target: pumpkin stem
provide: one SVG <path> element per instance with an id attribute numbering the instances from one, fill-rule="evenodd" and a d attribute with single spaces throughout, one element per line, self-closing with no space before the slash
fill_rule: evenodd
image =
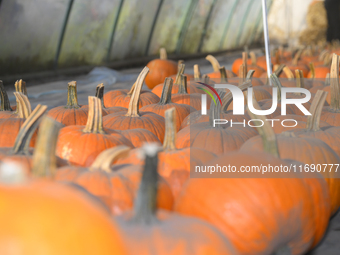
<path id="1" fill-rule="evenodd" d="M 100 153 L 90 167 L 90 171 L 95 171 L 99 169 L 108 173 L 111 173 L 111 165 L 118 159 L 127 157 L 131 149 L 129 147 L 125 146 L 121 145 L 123 146 L 119 146 L 112 148 L 108 149 Z"/>
<path id="2" fill-rule="evenodd" d="M 303 49 L 300 49 L 295 55 L 292 61 L 292 64 L 295 66 L 299 65 L 298 64 L 299 59 L 300 59 L 303 52 Z"/>
<path id="3" fill-rule="evenodd" d="M 84 133 L 92 133 L 96 134 L 98 133 L 105 134 L 104 130 L 103 129 L 102 110 L 101 100 L 95 97 L 91 96 L 88 97 L 89 105 L 88 117 L 87 122 L 85 127 L 83 130 Z"/>
<path id="4" fill-rule="evenodd" d="M 32 112 L 31 107 L 31 105 L 27 97 L 23 94 L 19 92 L 14 92 L 14 94 L 18 103 L 17 107 L 18 111 L 18 117 L 21 118 L 27 119 L 31 113 Z"/>
<path id="5" fill-rule="evenodd" d="M 96 88 L 96 92 L 95 97 L 96 97 L 101 100 L 102 109 L 105 109 L 103 94 L 104 96 L 104 84 L 102 83 L 100 84 L 98 84 Z"/>
<path id="6" fill-rule="evenodd" d="M 233 100 L 233 96 L 231 92 L 228 92 L 222 99 L 222 111 L 226 113 L 229 106 Z M 237 87 L 240 89 L 244 92 L 245 91 L 250 87 L 251 87 L 251 81 L 248 80 L 247 82 L 242 84 L 239 86 Z"/>
<path id="7" fill-rule="evenodd" d="M 315 79 L 315 66 L 313 62 L 310 62 L 309 65 L 311 73 L 311 79 Z"/>
<path id="8" fill-rule="evenodd" d="M 218 72 L 219 71 L 221 66 L 220 65 L 218 61 L 215 57 L 211 55 L 207 55 L 206 57 L 206 61 L 207 59 L 211 64 L 213 68 L 214 72 Z"/>
<path id="9" fill-rule="evenodd" d="M 320 90 L 318 90 L 314 98 L 310 108 L 310 111 L 312 115 L 308 116 L 306 130 L 311 131 L 319 131 L 320 129 L 320 120 L 324 104 L 325 103 L 328 92 Z"/>
<path id="10" fill-rule="evenodd" d="M 286 75 L 288 79 L 289 80 L 293 80 L 295 78 L 293 73 L 286 65 L 283 69 L 283 71 Z"/>
<path id="11" fill-rule="evenodd" d="M 286 66 L 285 64 L 282 64 L 278 66 L 278 67 L 274 72 L 277 76 L 278 77 L 282 74 L 283 70 Z"/>
<path id="12" fill-rule="evenodd" d="M 61 124 L 46 115 L 42 120 L 39 127 L 39 131 L 34 152 L 33 157 L 32 168 L 32 172 L 33 176 L 38 177 L 53 177 L 55 173 L 57 168 L 56 161 L 57 161 L 56 156 L 56 147 L 59 131 L 62 126 Z"/>
<path id="13" fill-rule="evenodd" d="M 217 97 L 218 96 L 214 96 L 214 99 L 216 100 L 212 100 L 210 108 L 209 117 L 209 122 L 210 126 L 214 127 L 214 120 L 216 119 L 220 119 L 221 113 L 221 106 Z M 221 90 L 217 90 L 217 92 L 221 99 L 225 97 L 225 91 Z M 218 126 L 214 128 L 223 128 L 219 125 L 216 125 Z"/>
<path id="14" fill-rule="evenodd" d="M 272 127 L 271 126 L 270 122 L 267 121 L 265 116 L 260 116 L 253 114 L 247 107 L 247 111 L 249 115 L 253 120 L 257 130 L 262 139 L 264 151 L 280 159 L 279 152 L 275 133 Z M 256 99 L 253 96 L 254 108 L 256 109 L 260 109 L 260 107 Z"/>
<path id="15" fill-rule="evenodd" d="M 131 88 L 129 92 L 126 94 L 129 96 L 131 96 L 133 93 L 135 89 L 136 85 L 136 83 L 134 83 Z"/>
<path id="16" fill-rule="evenodd" d="M 8 95 L 5 89 L 2 81 L 0 81 L 0 101 L 1 99 L 0 111 L 13 111 L 10 105 L 10 101 L 9 100 Z"/>
<path id="17" fill-rule="evenodd" d="M 249 70 L 246 76 L 246 80 L 251 80 L 252 79 L 255 72 L 254 70 Z"/>
<path id="18" fill-rule="evenodd" d="M 273 73 L 270 78 L 271 78 L 272 81 L 274 86 L 276 86 L 278 88 L 278 92 L 277 97 L 278 97 L 278 101 L 281 101 L 281 93 L 282 85 L 275 73 Z M 260 109 L 259 107 L 258 109 Z"/>
<path id="19" fill-rule="evenodd" d="M 327 73 L 325 81 L 325 86 L 330 86 L 330 73 Z"/>
<path id="20" fill-rule="evenodd" d="M 178 66 L 178 70 L 175 81 L 175 84 L 180 84 L 181 79 L 181 75 L 185 74 L 184 73 L 185 68 L 185 64 L 181 64 Z"/>
<path id="21" fill-rule="evenodd" d="M 140 95 L 142 88 L 144 80 L 149 71 L 149 69 L 148 67 L 144 67 L 144 68 L 140 74 L 139 75 L 136 82 L 135 89 L 132 95 L 130 100 L 127 114 L 124 116 L 135 117 L 139 117 L 139 103 Z"/>
<path id="22" fill-rule="evenodd" d="M 47 106 L 39 104 L 25 121 L 21 127 L 19 132 L 16 138 L 15 143 L 13 149 L 13 153 L 16 154 L 20 154 L 29 155 L 29 146 L 31 139 L 39 124 L 42 117 L 46 111 L 47 110 Z"/>
<path id="23" fill-rule="evenodd" d="M 176 140 L 176 115 L 176 110 L 175 108 L 171 108 L 165 111 L 165 135 L 163 145 L 163 149 L 173 151 L 171 150 L 176 150 L 175 142 Z"/>
<path id="24" fill-rule="evenodd" d="M 340 97 L 339 78 L 339 56 L 338 56 L 335 54 L 334 53 L 332 59 L 331 72 L 330 77 L 331 77 L 330 81 L 331 93 L 331 103 L 330 108 L 335 111 L 339 111 L 340 109 Z"/>
<path id="25" fill-rule="evenodd" d="M 180 78 L 179 89 L 177 94 L 188 94 L 187 87 L 187 76 L 183 75 L 181 75 Z"/>
<path id="26" fill-rule="evenodd" d="M 165 105 L 171 103 L 171 94 L 173 83 L 173 82 L 172 78 L 168 77 L 167 79 L 166 77 L 164 84 L 161 97 L 160 100 L 159 105 Z"/>
<path id="27" fill-rule="evenodd" d="M 194 77 L 195 81 L 196 81 L 200 80 L 202 76 L 201 77 L 201 73 L 200 68 L 198 64 L 195 64 L 194 67 Z"/>
<path id="28" fill-rule="evenodd" d="M 17 92 L 21 93 L 27 96 L 26 82 L 25 82 L 21 79 L 16 81 L 14 86 L 15 86 L 16 93 Z M 18 105 L 19 103 L 17 99 L 16 104 L 17 102 L 17 108 L 15 112 L 17 115 L 19 112 Z"/>
<path id="29" fill-rule="evenodd" d="M 143 174 L 137 195 L 134 205 L 134 216 L 132 221 L 139 224 L 144 224 L 148 225 L 156 220 L 155 216 L 157 208 L 157 201 L 158 181 L 159 177 L 157 169 L 158 163 L 158 152 L 159 148 L 153 145 L 148 145 L 144 147 L 145 158 Z"/>
<path id="30" fill-rule="evenodd" d="M 223 65 L 220 69 L 219 67 L 219 70 L 221 78 L 221 82 L 227 82 L 228 80 L 227 74 L 226 70 L 224 66 Z"/>
<path id="31" fill-rule="evenodd" d="M 329 56 L 329 51 L 328 50 L 324 50 L 320 53 L 319 57 L 319 61 L 324 61 L 327 56 L 328 54 Z"/>
<path id="32" fill-rule="evenodd" d="M 202 77 L 202 82 L 208 84 L 209 84 L 210 80 L 209 76 L 206 74 L 205 73 Z"/>
<path id="33" fill-rule="evenodd" d="M 241 84 L 245 82 L 245 80 L 247 73 L 247 68 L 243 63 L 240 67 L 239 72 L 239 84 Z"/>
<path id="34" fill-rule="evenodd" d="M 281 63 L 281 59 L 280 50 L 276 50 L 275 53 L 275 59 L 277 64 L 280 64 Z"/>
<path id="35" fill-rule="evenodd" d="M 304 84 L 303 73 L 301 70 L 295 70 L 296 82 L 296 87 L 299 88 L 305 88 Z M 293 94 L 300 96 L 302 94 L 299 92 L 297 92 Z"/>
<path id="36" fill-rule="evenodd" d="M 68 83 L 68 97 L 67 104 L 65 108 L 70 109 L 74 108 L 77 109 L 81 107 L 78 105 L 77 94 L 77 82 L 75 81 L 73 81 Z"/>
<path id="37" fill-rule="evenodd" d="M 252 65 L 256 65 L 257 63 L 257 58 L 255 52 L 253 52 L 253 51 L 249 53 L 251 60 Z"/>
<path id="38" fill-rule="evenodd" d="M 167 57 L 167 52 L 165 48 L 160 48 L 160 59 L 165 60 L 169 59 Z"/>

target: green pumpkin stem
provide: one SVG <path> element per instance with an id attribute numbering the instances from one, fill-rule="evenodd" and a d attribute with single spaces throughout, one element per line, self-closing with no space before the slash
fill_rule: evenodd
<path id="1" fill-rule="evenodd" d="M 55 174 L 57 168 L 56 147 L 59 131 L 62 125 L 51 118 L 47 116 L 43 118 L 39 127 L 39 131 L 37 139 L 33 156 L 32 171 L 32 175 L 36 177 L 53 177 Z"/>
<path id="2" fill-rule="evenodd" d="M 75 81 L 73 81 L 68 83 L 68 98 L 66 108 L 70 109 L 73 108 L 77 109 L 81 107 L 78 105 L 77 94 L 77 82 Z"/>
<path id="3" fill-rule="evenodd" d="M 127 114 L 124 116 L 135 117 L 140 117 L 139 112 L 139 105 L 140 95 L 145 78 L 149 71 L 149 69 L 148 67 L 144 67 L 144 68 L 142 71 L 139 75 L 136 82 L 135 88 L 132 95 L 130 100 Z"/>
<path id="4" fill-rule="evenodd" d="M 173 85 L 173 81 L 172 78 L 168 78 L 170 77 L 166 78 L 164 83 L 162 92 L 160 100 L 159 105 L 165 105 L 171 103 L 171 94 Z"/>
<path id="5" fill-rule="evenodd" d="M 176 110 L 175 108 L 171 108 L 165 111 L 165 135 L 163 145 L 163 149 L 173 151 L 171 150 L 176 150 L 176 146 L 175 145 L 177 129 L 176 128 Z"/>
<path id="6" fill-rule="evenodd" d="M 89 106 L 88 117 L 87 122 L 85 127 L 83 130 L 84 133 L 91 133 L 98 134 L 96 133 L 105 134 L 103 127 L 102 111 L 102 107 L 101 100 L 95 97 L 89 95 L 88 100 L 88 108 Z"/>
<path id="7" fill-rule="evenodd" d="M 278 92 L 277 97 L 278 97 L 278 101 L 281 101 L 281 93 L 282 85 L 279 79 L 276 75 L 277 74 L 273 73 L 270 78 L 271 78 L 272 81 L 274 86 L 278 88 Z"/>
<path id="8" fill-rule="evenodd" d="M 207 55 L 206 57 L 206 61 L 207 59 L 211 64 L 213 68 L 214 72 L 219 72 L 221 67 L 218 61 L 215 57 L 211 55 Z"/>
<path id="9" fill-rule="evenodd" d="M 108 149 L 102 152 L 97 156 L 95 160 L 91 165 L 89 169 L 92 171 L 101 170 L 110 173 L 112 172 L 111 167 L 114 162 L 118 159 L 125 158 L 127 157 L 131 149 L 132 148 L 126 147 L 128 146 L 120 145 L 122 146 L 117 146 L 113 148 Z"/>
<path id="10" fill-rule="evenodd" d="M 17 136 L 15 142 L 13 149 L 13 153 L 23 155 L 21 154 L 28 155 L 29 155 L 29 146 L 31 139 L 39 124 L 41 119 L 45 113 L 47 109 L 47 106 L 39 104 L 25 121 L 21 127 Z"/>
<path id="11" fill-rule="evenodd" d="M 100 84 L 98 84 L 96 88 L 96 92 L 95 97 L 96 97 L 101 100 L 102 108 L 103 109 L 105 109 L 104 100 L 104 84 L 102 83 Z"/>
<path id="12" fill-rule="evenodd" d="M 331 97 L 331 103 L 330 108 L 334 111 L 339 111 L 340 109 L 340 97 L 339 78 L 339 56 L 338 56 L 335 54 L 334 53 L 332 57 L 331 72 L 330 77 Z"/>
<path id="13" fill-rule="evenodd" d="M 177 94 L 188 94 L 187 87 L 187 76 L 183 75 L 180 76 L 179 88 Z"/>
<path id="14" fill-rule="evenodd" d="M 185 64 L 181 63 L 183 64 L 181 64 L 178 66 L 178 70 L 175 81 L 175 84 L 180 84 L 181 80 L 181 77 L 184 73 L 185 68 Z"/>
<path id="15" fill-rule="evenodd" d="M 253 118 L 254 125 L 258 126 L 256 128 L 258 132 L 262 139 L 264 151 L 280 159 L 279 152 L 275 133 L 272 127 L 271 126 L 270 122 L 266 121 L 266 120 L 265 116 L 259 116 L 252 113 L 248 107 L 247 111 L 252 120 Z M 255 98 L 253 98 L 253 104 L 255 109 L 260 109 L 260 107 L 257 102 Z"/>
<path id="16" fill-rule="evenodd" d="M 5 89 L 2 81 L 0 81 L 0 101 L 1 99 L 0 111 L 13 111 L 10 105 L 10 101 L 9 100 L 8 95 Z"/>
<path id="17" fill-rule="evenodd" d="M 134 216 L 132 220 L 134 223 L 141 224 L 149 225 L 153 223 L 156 219 L 155 215 L 157 210 L 157 198 L 159 175 L 157 170 L 158 164 L 158 148 L 152 148 L 149 144 L 149 148 L 144 148 L 145 158 L 142 177 L 141 182 L 133 208 Z"/>
<path id="18" fill-rule="evenodd" d="M 307 117 L 307 123 L 306 130 L 311 131 L 319 131 L 320 129 L 320 120 L 324 104 L 326 100 L 328 92 L 320 90 L 318 90 L 314 98 L 310 108 L 311 115 Z"/>

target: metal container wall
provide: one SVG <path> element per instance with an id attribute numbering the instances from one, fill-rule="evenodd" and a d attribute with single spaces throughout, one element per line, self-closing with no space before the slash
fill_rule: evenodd
<path id="1" fill-rule="evenodd" d="M 190 54 L 221 51 L 239 48 L 261 41 L 262 26 L 261 17 L 261 0 L 111 0 L 2 0 L 0 8 L 0 74 L 4 75 L 53 70 L 64 68 L 91 65 L 100 65 L 122 60 L 135 59 L 152 55 L 157 55 L 160 47 L 165 47 L 169 54 Z M 267 0 L 270 9 L 272 0 Z"/>

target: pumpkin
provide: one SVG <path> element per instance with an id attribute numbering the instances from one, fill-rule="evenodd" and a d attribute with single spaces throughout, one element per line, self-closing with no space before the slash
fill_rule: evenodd
<path id="1" fill-rule="evenodd" d="M 170 184 L 175 197 L 177 196 L 181 188 L 181 187 L 178 183 L 178 177 L 182 180 L 180 184 L 183 185 L 183 178 L 189 178 L 186 174 L 177 176 L 177 178 L 173 175 L 172 177 L 173 172 L 178 171 L 185 171 L 189 174 L 191 167 L 201 164 L 202 162 L 206 162 L 216 157 L 216 155 L 210 152 L 203 149 L 191 148 L 177 149 L 175 144 L 176 138 L 176 111 L 174 107 L 170 109 L 166 110 L 165 114 L 166 126 L 165 138 L 163 144 L 163 150 L 159 154 L 159 173 L 167 180 L 171 180 Z M 117 164 L 131 164 L 142 165 L 143 162 L 139 156 L 141 153 L 141 148 L 137 149 L 131 150 L 128 157 L 124 159 L 118 159 Z"/>
<path id="2" fill-rule="evenodd" d="M 73 82 L 68 83 L 68 92 L 67 105 L 65 106 L 60 106 L 53 108 L 48 112 L 48 116 L 49 116 L 59 122 L 66 126 L 73 125 L 85 125 L 87 121 L 88 108 L 82 108 L 79 104 L 78 106 L 77 91 L 77 85 L 76 81 L 71 81 Z"/>
<path id="3" fill-rule="evenodd" d="M 339 174 L 334 171 L 330 171 L 333 164 L 338 164 L 340 159 L 334 151 L 325 143 L 319 139 L 311 138 L 304 138 L 296 137 L 287 132 L 280 135 L 276 135 L 275 140 L 277 141 L 278 151 L 282 159 L 295 160 L 309 165 L 316 164 L 326 164 L 324 171 L 320 173 L 325 179 L 328 185 L 329 193 L 331 200 L 331 211 L 333 215 L 336 212 L 340 206 L 340 183 Z M 265 136 L 266 140 L 275 138 L 266 138 L 266 132 L 263 132 L 262 136 L 257 136 L 250 139 L 241 146 L 240 151 L 243 152 L 257 152 L 266 150 L 265 146 L 267 146 L 263 141 Z M 266 129 L 272 130 L 270 126 Z"/>
<path id="4" fill-rule="evenodd" d="M 71 166 L 67 167 L 59 168 L 55 175 L 54 179 L 58 181 L 64 181 L 73 182 L 83 187 L 92 194 L 101 199 L 108 207 L 113 214 L 118 215 L 131 209 L 133 205 L 133 201 L 137 192 L 141 177 L 141 167 L 128 165 L 115 165 L 112 168 L 111 164 L 121 158 L 126 157 L 130 149 L 128 146 L 118 146 L 117 147 L 105 150 L 100 154 L 98 156 L 89 168 Z M 173 205 L 173 196 L 170 188 L 164 179 L 160 178 L 159 187 L 158 207 L 167 210 L 171 210 Z"/>
<path id="5" fill-rule="evenodd" d="M 104 116 L 106 116 L 108 114 L 115 113 L 121 111 L 125 111 L 126 109 L 126 108 L 118 106 L 116 107 L 112 107 L 106 108 L 105 105 L 103 96 L 104 94 L 104 85 L 103 83 L 96 85 L 96 90 L 95 97 L 96 97 L 101 100 L 103 115 Z M 88 105 L 83 105 L 82 108 L 86 108 L 88 111 Z"/>
<path id="6" fill-rule="evenodd" d="M 35 179 L 13 184 L 1 185 L 0 190 L 1 207 L 0 214 L 0 222 L 1 226 L 0 235 L 0 254 L 23 254 L 27 255 L 46 254 L 55 255 L 59 254 L 70 255 L 92 255 L 97 253 L 105 255 L 114 254 L 127 254 L 121 240 L 116 228 L 116 224 L 110 219 L 110 215 L 96 203 L 83 193 L 65 185 L 52 182 L 48 180 Z M 13 167 L 6 171 L 14 170 Z"/>
<path id="7" fill-rule="evenodd" d="M 167 109 L 174 108 L 176 109 L 177 115 L 176 122 L 177 120 L 177 129 L 178 131 L 180 127 L 182 122 L 186 116 L 187 116 L 192 112 L 196 111 L 196 109 L 191 106 L 187 104 L 181 104 L 172 102 L 172 97 L 171 92 L 173 84 L 173 80 L 170 78 L 166 78 L 164 84 L 162 95 L 159 103 L 157 104 L 153 104 L 145 106 L 140 109 L 143 112 L 151 112 L 159 115 L 164 117 L 165 116 L 165 112 Z"/>
<path id="8" fill-rule="evenodd" d="M 135 148 L 141 147 L 144 143 L 160 143 L 160 141 L 158 137 L 150 131 L 142 128 L 135 128 L 137 129 L 123 130 L 122 129 L 121 134 L 125 137 L 132 143 Z"/>
<path id="9" fill-rule="evenodd" d="M 303 73 L 303 77 L 307 77 L 309 72 L 309 68 L 308 67 L 304 62 L 298 60 L 301 58 L 301 53 L 302 55 L 303 50 L 299 50 L 295 55 L 293 60 L 290 62 L 286 63 L 286 66 L 293 72 L 295 72 L 296 69 L 301 70 Z"/>
<path id="10" fill-rule="evenodd" d="M 14 114 L 12 118 L 6 118 L 0 119 L 0 147 L 13 147 L 15 143 L 16 138 L 19 132 L 21 127 L 25 121 L 31 113 L 31 106 L 29 101 L 27 97 L 23 94 L 18 92 L 14 92 L 14 94 L 18 103 L 18 108 L 17 106 L 18 113 Z M 30 144 L 31 147 L 34 147 L 36 136 L 36 132 L 32 137 Z"/>
<path id="11" fill-rule="evenodd" d="M 121 216 L 115 218 L 119 225 L 120 233 L 130 254 L 138 254 L 143 255 L 150 254 L 179 255 L 194 254 L 198 255 L 213 254 L 224 254 L 229 255 L 236 254 L 234 250 L 227 240 L 212 226 L 205 222 L 195 218 L 185 217 L 161 210 L 160 211 L 157 205 L 158 190 L 157 155 L 153 148 L 144 149 L 146 154 L 142 179 L 134 205 L 133 210 Z"/>
<path id="12" fill-rule="evenodd" d="M 213 68 L 214 72 L 210 73 L 207 74 L 210 79 L 221 79 L 222 77 L 220 72 L 220 68 L 221 68 L 220 64 L 217 59 L 213 56 L 211 55 L 207 55 L 206 58 L 211 64 Z M 231 71 L 230 70 L 226 70 L 226 73 L 228 78 L 237 77 L 236 73 L 234 73 Z"/>
<path id="13" fill-rule="evenodd" d="M 327 75 L 329 72 L 330 67 L 330 63 L 332 59 L 330 54 L 326 55 L 323 59 L 324 59 L 323 64 L 319 65 L 315 65 L 315 63 L 310 63 L 310 71 L 308 74 L 307 78 L 320 79 L 325 79 Z"/>
<path id="14" fill-rule="evenodd" d="M 131 97 L 136 86 L 136 83 L 134 83 L 130 90 L 122 89 L 124 90 L 114 90 L 110 91 L 105 94 L 103 99 L 108 107 L 121 107 L 128 108 L 130 101 Z M 160 99 L 159 99 L 158 95 L 157 95 L 152 92 L 148 91 L 144 91 L 142 90 L 140 95 L 139 106 L 140 107 L 151 104 L 158 103 Z"/>
<path id="15" fill-rule="evenodd" d="M 129 106 L 128 110 L 124 112 L 120 112 L 108 115 L 103 118 L 103 123 L 104 127 L 117 130 L 128 130 L 140 128 L 148 130 L 157 136 L 157 138 L 163 143 L 164 135 L 165 125 L 163 117 L 154 113 L 148 112 L 139 112 L 139 104 L 140 94 L 144 79 L 147 74 L 149 70 L 148 67 L 145 67 L 138 77 L 136 83 L 136 87 L 132 95 Z"/>
<path id="16" fill-rule="evenodd" d="M 181 63 L 178 68 L 178 72 L 174 81 L 173 87 L 172 88 L 171 93 L 174 94 L 178 93 L 179 89 L 180 89 L 181 75 L 185 74 L 184 73 L 185 68 L 185 64 Z M 188 82 L 187 87 L 187 91 L 189 94 L 194 93 L 205 93 L 201 91 L 203 90 L 198 89 L 193 79 L 192 78 L 192 82 Z M 161 84 L 159 84 L 152 89 L 152 92 L 158 96 L 160 97 L 162 94 L 164 84 L 164 80 Z"/>
<path id="17" fill-rule="evenodd" d="M 177 72 L 178 67 L 176 62 L 167 59 L 167 54 L 165 49 L 161 47 L 160 52 L 160 58 L 158 59 L 153 60 L 148 63 L 147 66 L 150 70 L 150 71 L 146 78 L 145 77 L 145 82 L 149 89 L 152 89 L 157 85 L 163 82 L 165 78 L 176 74 Z"/>
<path id="18" fill-rule="evenodd" d="M 330 213 L 329 197 L 324 180 L 319 178 L 317 173 L 312 173 L 309 178 L 304 179 L 297 173 L 286 173 L 278 179 L 279 174 L 271 178 L 260 178 L 256 173 L 241 177 L 240 173 L 214 173 L 214 178 L 203 179 L 205 173 L 196 173 L 197 178 L 190 179 L 185 186 L 175 205 L 175 211 L 181 214 L 200 218 L 207 221 L 220 229 L 225 236 L 230 240 L 240 254 L 287 254 L 302 254 L 319 242 L 326 230 Z M 226 154 L 206 164 L 209 166 L 235 166 L 237 170 L 245 166 L 251 167 L 263 165 L 279 166 L 288 164 L 284 160 L 277 158 L 281 156 L 278 152 L 275 135 L 268 122 L 264 121 L 263 116 L 252 116 L 253 118 L 262 120 L 265 124 L 258 131 L 267 138 L 262 142 L 267 145 L 263 147 L 265 152 L 255 151 L 251 153 L 241 151 Z M 248 228 L 251 223 L 252 227 Z"/>
<path id="19" fill-rule="evenodd" d="M 325 107 L 323 108 L 323 112 L 321 116 L 321 120 L 327 122 L 329 125 L 334 126 L 340 126 L 340 95 L 339 74 L 339 58 L 340 57 L 335 54 L 333 54 L 331 70 L 330 87 L 331 100 L 330 105 L 329 107 Z"/>
<path id="20" fill-rule="evenodd" d="M 240 127 L 236 126 L 224 127 L 221 125 L 215 125 L 214 122 L 215 119 L 221 119 L 220 110 L 221 106 L 217 105 L 212 105 L 209 116 L 209 122 L 198 123 L 186 127 L 180 130 L 177 135 L 176 144 L 176 148 L 184 148 L 191 147 L 204 149 L 218 155 L 234 150 L 238 150 L 245 141 L 254 136 L 258 134 L 253 128 L 249 127 Z M 222 98 L 224 92 L 220 92 Z"/>
<path id="21" fill-rule="evenodd" d="M 102 106 L 99 98 L 89 96 L 89 111 L 87 124 L 84 126 L 67 126 L 61 129 L 59 134 L 56 153 L 59 157 L 69 161 L 73 165 L 85 166 L 90 166 L 97 156 L 106 149 L 120 145 L 126 145 L 133 148 L 133 146 L 130 141 L 122 135 L 114 130 L 103 127 L 102 114 Z"/>

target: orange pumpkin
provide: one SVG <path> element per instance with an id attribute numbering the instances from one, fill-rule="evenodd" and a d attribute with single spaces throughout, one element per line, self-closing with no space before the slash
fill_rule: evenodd
<path id="1" fill-rule="evenodd" d="M 150 71 L 146 78 L 145 77 L 145 82 L 149 89 L 152 89 L 157 85 L 163 82 L 165 78 L 176 74 L 177 72 L 178 67 L 176 62 L 167 59 L 167 54 L 165 49 L 161 47 L 160 52 L 160 58 L 158 59 L 153 60 L 148 63 L 147 66 L 150 70 Z"/>
<path id="2" fill-rule="evenodd" d="M 68 94 L 67 105 L 65 106 L 60 106 L 53 108 L 48 112 L 48 116 L 49 116 L 59 122 L 66 126 L 73 125 L 85 125 L 87 121 L 88 108 L 82 108 L 79 104 L 78 106 L 77 91 L 77 85 L 76 80 L 72 82 L 68 83 Z"/>
<path id="3" fill-rule="evenodd" d="M 120 112 L 108 115 L 103 118 L 103 123 L 104 127 L 113 129 L 118 130 L 128 130 L 140 128 L 146 129 L 156 135 L 158 139 L 162 142 L 164 138 L 165 123 L 163 117 L 154 113 L 148 112 L 139 112 L 139 103 L 140 94 L 144 79 L 147 74 L 149 70 L 146 66 L 138 77 L 136 83 L 136 87 L 131 98 L 128 110 L 124 112 Z"/>
<path id="4" fill-rule="evenodd" d="M 207 74 L 210 79 L 219 79 L 223 78 L 221 75 L 220 68 L 221 68 L 220 64 L 217 59 L 213 56 L 211 55 L 207 55 L 206 58 L 211 64 L 213 68 L 214 72 L 210 73 Z M 225 70 L 226 72 L 226 77 L 228 78 L 237 77 L 236 73 L 233 72 L 229 70 Z"/>
<path id="5" fill-rule="evenodd" d="M 167 212 L 158 209 L 157 204 L 158 191 L 157 152 L 148 148 L 145 152 L 146 155 L 142 179 L 134 205 L 133 210 L 121 216 L 115 218 L 120 227 L 120 232 L 125 244 L 130 254 L 137 254 L 144 255 L 151 254 L 178 255 L 193 254 L 198 255 L 213 254 L 222 254 L 231 255 L 236 254 L 234 250 L 227 240 L 212 226 L 198 219 L 180 216 Z M 161 238 L 163 242 L 157 242 Z"/>
<path id="6" fill-rule="evenodd" d="M 132 147 L 134 147 L 129 140 L 119 133 L 113 130 L 107 128 L 103 128 L 101 101 L 95 97 L 89 97 L 89 111 L 87 124 L 84 126 L 67 126 L 61 129 L 58 139 L 56 155 L 68 161 L 74 165 L 85 166 L 90 166 L 97 156 L 106 149 L 120 145 L 126 145 Z"/>

